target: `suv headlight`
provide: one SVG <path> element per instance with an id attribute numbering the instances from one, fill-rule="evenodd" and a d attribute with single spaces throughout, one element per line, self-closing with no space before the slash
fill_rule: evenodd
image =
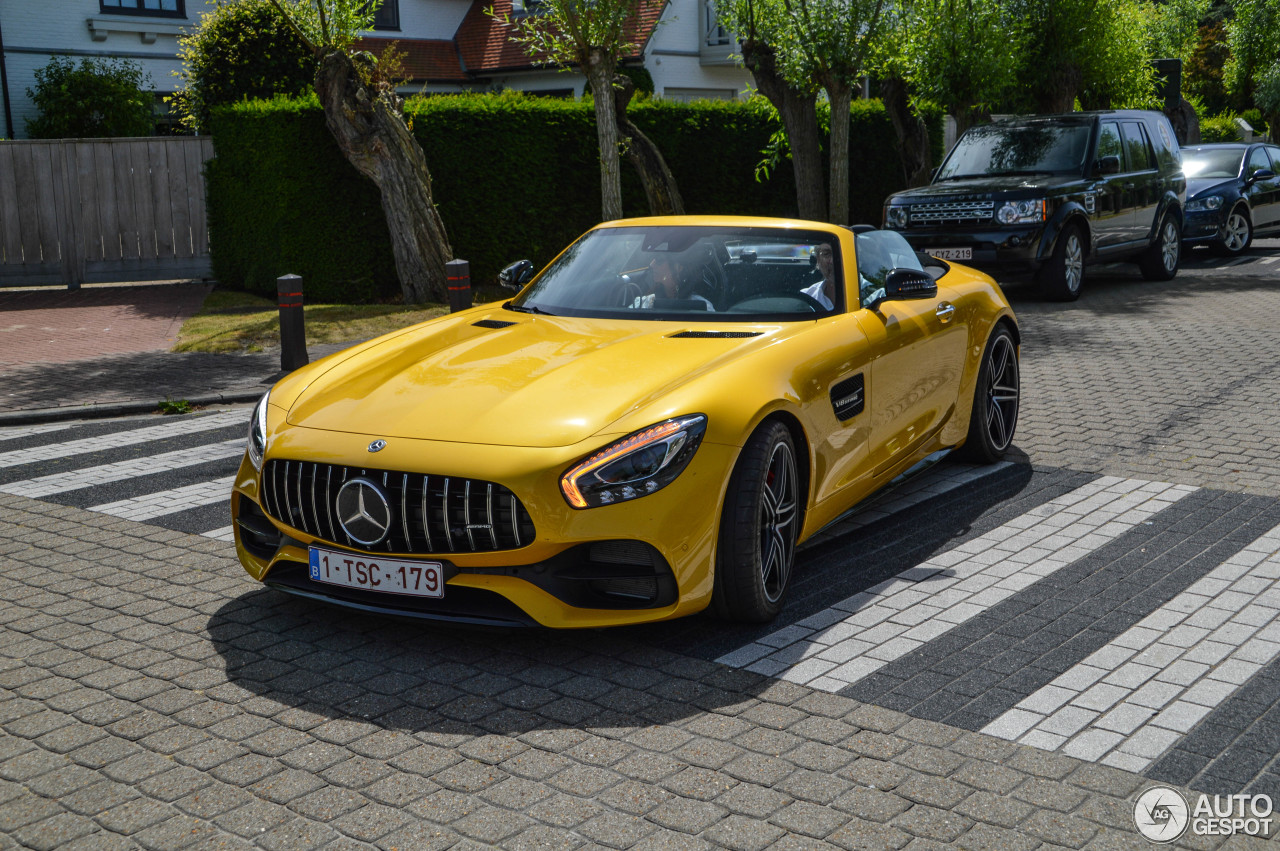
<path id="1" fill-rule="evenodd" d="M 265 451 L 266 435 L 266 418 L 269 395 L 269 390 L 260 400 L 255 407 L 250 424 L 247 442 L 247 449 L 250 461 L 256 470 L 261 470 Z"/>
<path id="2" fill-rule="evenodd" d="M 632 434 L 596 452 L 563 474 L 560 481 L 561 490 L 566 500 L 572 507 L 580 509 L 624 502 L 653 493 L 671 483 L 687 466 L 699 446 L 706 429 L 707 417 L 697 414 L 664 421 Z"/>
<path id="3" fill-rule="evenodd" d="M 894 228 L 902 229 L 907 227 L 909 223 L 909 209 L 906 205 L 887 206 L 885 219 L 888 226 Z"/>
<path id="4" fill-rule="evenodd" d="M 1005 203 L 996 210 L 996 218 L 999 223 L 1007 225 L 1044 222 L 1046 214 L 1046 203 L 1044 199 L 1035 199 L 1022 201 L 1010 201 Z"/>
<path id="5" fill-rule="evenodd" d="M 1188 201 L 1186 208 L 1186 212 L 1213 211 L 1221 208 L 1224 202 L 1224 198 L 1220 195 L 1209 195 L 1202 198 L 1199 198 Z"/>

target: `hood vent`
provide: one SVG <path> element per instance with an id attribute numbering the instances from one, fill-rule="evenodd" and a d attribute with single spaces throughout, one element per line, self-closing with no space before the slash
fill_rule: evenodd
<path id="1" fill-rule="evenodd" d="M 764 332 L 744 331 L 688 330 L 669 335 L 672 338 L 690 338 L 711 339 L 724 338 L 728 339 L 747 338 L 759 336 Z"/>
<path id="2" fill-rule="evenodd" d="M 471 324 L 476 327 L 495 329 L 507 327 L 517 324 L 515 322 L 491 319 L 483 319 Z"/>

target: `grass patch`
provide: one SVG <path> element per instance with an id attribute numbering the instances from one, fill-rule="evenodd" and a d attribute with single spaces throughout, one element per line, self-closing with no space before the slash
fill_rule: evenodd
<path id="1" fill-rule="evenodd" d="M 254 352 L 280 345 L 278 307 L 272 300 L 247 293 L 219 288 L 210 293 L 200 311 L 183 324 L 173 351 L 227 353 Z M 307 345 L 359 341 L 381 335 L 447 313 L 447 305 L 364 304 L 352 305 L 318 304 L 304 306 Z"/>

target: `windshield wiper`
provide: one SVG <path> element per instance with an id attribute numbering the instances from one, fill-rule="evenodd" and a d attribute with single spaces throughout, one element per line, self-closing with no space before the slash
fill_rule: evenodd
<path id="1" fill-rule="evenodd" d="M 509 302 L 505 304 L 503 308 L 518 312 L 550 316 L 556 316 L 560 315 L 545 310 L 535 305 L 525 306 L 519 306 Z"/>

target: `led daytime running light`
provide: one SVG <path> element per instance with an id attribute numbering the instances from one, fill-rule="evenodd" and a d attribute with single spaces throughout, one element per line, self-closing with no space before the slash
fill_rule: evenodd
<path id="1" fill-rule="evenodd" d="M 656 425 L 640 432 L 591 456 L 564 475 L 561 480 L 562 489 L 570 504 L 577 508 L 588 508 L 589 504 L 577 486 L 577 481 L 584 475 L 596 470 L 636 449 L 668 437 L 684 429 L 685 425 L 682 420 L 673 420 Z"/>

